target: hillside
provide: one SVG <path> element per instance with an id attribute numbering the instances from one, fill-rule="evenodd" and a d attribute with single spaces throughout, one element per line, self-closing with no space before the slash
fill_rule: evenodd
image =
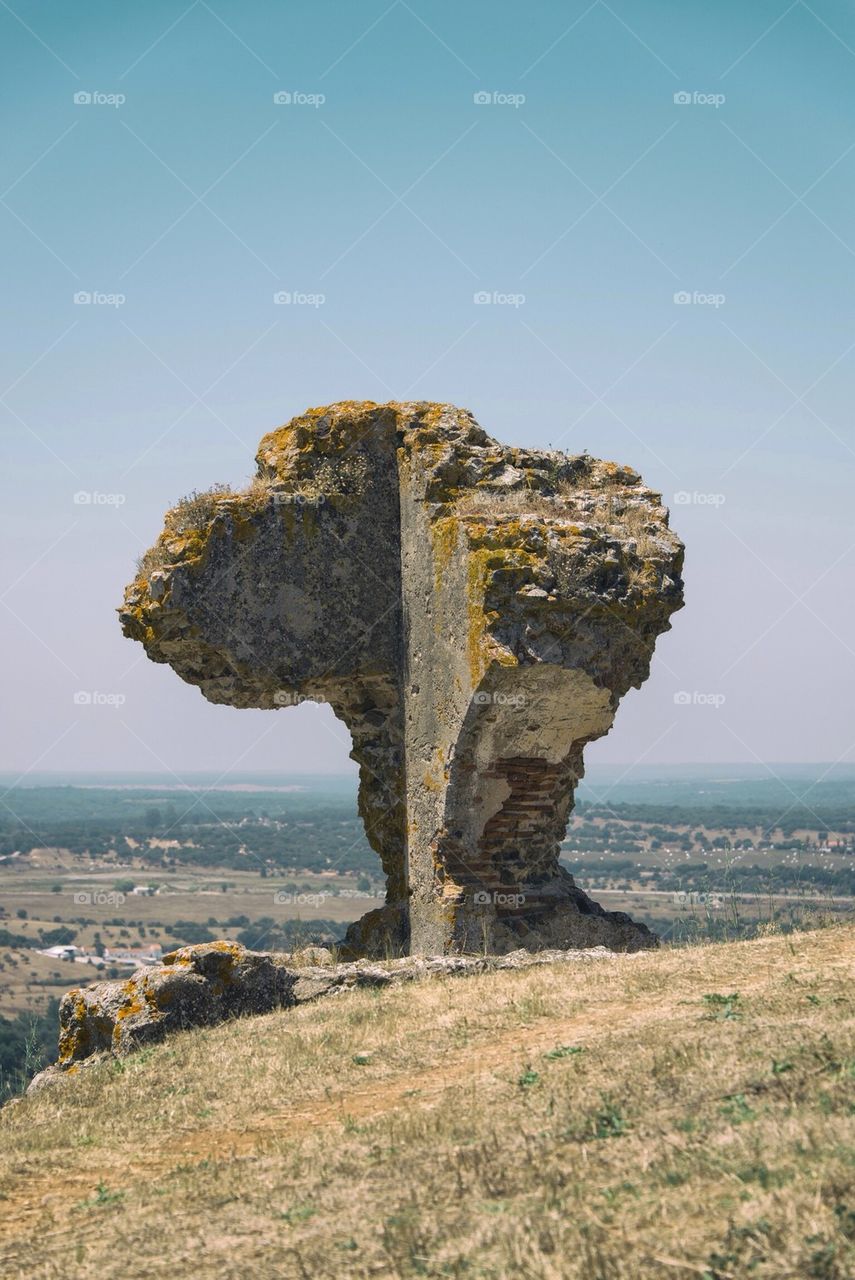
<path id="1" fill-rule="evenodd" d="M 122 1062 L 107 1063 L 0 1111 L 0 1273 L 11 1280 L 170 1277 L 450 1277 L 623 1280 L 651 1277 L 843 1280 L 855 1270 L 855 1048 L 852 1019 L 855 925 L 753 941 L 589 959 L 583 963 L 430 981 L 382 993 L 359 991 L 311 1006 L 181 1035 Z"/>

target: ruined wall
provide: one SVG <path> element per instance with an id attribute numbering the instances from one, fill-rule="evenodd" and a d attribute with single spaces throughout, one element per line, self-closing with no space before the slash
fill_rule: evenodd
<path id="1" fill-rule="evenodd" d="M 609 731 L 621 695 L 646 678 L 656 638 L 682 601 L 682 548 L 659 498 L 630 469 L 589 458 L 506 447 L 490 439 L 467 411 L 449 405 L 348 402 L 308 412 L 261 440 L 257 477 L 247 493 L 205 498 L 190 531 L 182 505 L 168 513 L 164 532 L 126 593 L 122 629 L 211 700 L 237 706 L 283 707 L 305 696 L 328 701 L 350 730 L 360 771 L 360 812 L 387 877 L 387 906 L 363 919 L 348 934 L 353 950 L 377 954 L 389 947 L 422 953 L 597 945 L 631 949 L 655 943 L 647 929 L 591 903 L 557 861 L 585 744 Z"/>

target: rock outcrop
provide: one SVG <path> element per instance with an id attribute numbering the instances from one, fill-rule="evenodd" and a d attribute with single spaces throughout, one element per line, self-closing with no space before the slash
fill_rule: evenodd
<path id="1" fill-rule="evenodd" d="M 120 612 L 124 632 L 216 704 L 275 709 L 309 699 L 328 702 L 350 731 L 360 774 L 359 810 L 387 878 L 387 904 L 350 928 L 348 942 L 354 952 L 435 954 L 602 945 L 624 951 L 655 945 L 654 935 L 622 913 L 607 913 L 583 893 L 557 859 L 586 745 L 609 731 L 622 694 L 646 679 L 655 641 L 682 603 L 682 544 L 668 526 L 668 510 L 632 469 L 592 458 L 503 446 L 487 436 L 469 412 L 446 404 L 347 402 L 308 411 L 260 441 L 257 477 L 244 494 L 218 490 L 186 499 L 168 513 L 160 540 L 143 559 Z"/>
<path id="2" fill-rule="evenodd" d="M 519 951 L 499 957 L 469 956 L 406 957 L 378 963 L 365 960 L 335 964 L 326 948 L 309 948 L 293 954 L 251 952 L 238 943 L 220 942 L 182 948 L 164 957 L 162 965 L 139 969 L 128 979 L 99 983 L 67 992 L 61 1003 L 58 1061 L 32 1079 L 27 1092 L 35 1092 L 66 1076 L 111 1057 L 123 1058 L 178 1031 L 221 1023 L 238 1017 L 290 1008 L 361 987 L 386 988 L 428 977 L 452 977 L 554 962 L 587 962 L 610 957 L 605 947 L 586 951 Z"/>

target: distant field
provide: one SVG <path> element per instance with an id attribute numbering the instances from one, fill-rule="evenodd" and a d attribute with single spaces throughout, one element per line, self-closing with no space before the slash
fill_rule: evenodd
<path id="1" fill-rule="evenodd" d="M 224 786 L 215 776 L 190 778 L 186 784 L 156 776 L 103 776 L 11 779 L 0 821 L 0 1018 L 45 1007 L 49 998 L 99 975 L 89 966 L 37 954 L 47 938 L 115 951 L 159 945 L 165 949 L 204 937 L 239 938 L 258 947 L 283 946 L 296 930 L 310 939 L 318 929 L 327 941 L 383 899 L 379 867 L 356 812 L 356 777 L 234 777 Z M 772 772 L 740 766 L 677 769 L 671 778 L 652 771 L 588 770 L 561 854 L 580 885 L 609 908 L 639 917 L 669 942 L 747 936 L 760 927 L 793 928 L 851 914 L 855 892 L 855 774 L 850 768 L 779 767 Z M 129 886 L 158 886 L 154 897 L 133 895 Z"/>
<path id="2" fill-rule="evenodd" d="M 380 887 L 365 892 L 357 889 L 357 877 L 332 874 L 301 875 L 296 892 L 282 890 L 291 880 L 284 876 L 261 879 L 257 872 L 229 872 L 223 877 L 203 871 L 166 872 L 153 878 L 164 888 L 154 897 L 117 893 L 113 886 L 131 878 L 145 884 L 149 878 L 119 866 L 91 871 L 81 857 L 63 855 L 34 873 L 24 868 L 4 873 L 3 898 L 7 916 L 0 918 L 0 927 L 31 940 L 32 948 L 38 947 L 41 933 L 64 925 L 74 931 L 74 944 L 90 950 L 98 939 L 111 951 L 159 944 L 167 950 L 181 944 L 183 931 L 176 928 L 179 921 L 193 921 L 208 928 L 219 938 L 233 938 L 259 920 L 337 922 L 343 935 L 346 925 L 381 902 Z M 39 955 L 35 949 L 0 946 L 0 1016 L 39 1006 L 52 995 L 82 983 L 98 980 L 99 973 L 89 966 Z M 255 940 L 258 949 L 271 945 L 261 927 Z M 241 924 L 226 923 L 242 917 Z M 86 895 L 86 903 L 75 900 Z"/>

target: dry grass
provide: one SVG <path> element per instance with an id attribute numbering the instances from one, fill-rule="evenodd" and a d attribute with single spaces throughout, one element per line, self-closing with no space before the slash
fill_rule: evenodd
<path id="1" fill-rule="evenodd" d="M 379 995 L 362 991 L 316 1006 L 183 1035 L 119 1064 L 107 1064 L 0 1113 L 0 1272 L 11 1280 L 170 1277 L 427 1277 L 626 1280 L 750 1277 L 754 1280 L 844 1280 L 855 1268 L 852 976 L 855 927 L 846 925 L 810 933 L 419 985 Z"/>
<path id="2" fill-rule="evenodd" d="M 203 491 L 194 490 L 180 499 L 166 513 L 164 524 L 164 534 L 173 538 L 189 533 L 204 533 L 220 509 L 224 499 L 249 498 L 253 506 L 261 507 L 270 497 L 269 483 L 256 474 L 243 490 L 236 490 L 228 485 L 218 483 Z M 171 564 L 172 558 L 163 537 L 137 559 L 136 566 L 138 575 L 148 579 L 153 571 Z"/>
<path id="3" fill-rule="evenodd" d="M 578 505 L 579 488 L 569 481 L 559 483 L 555 496 L 524 488 L 506 490 L 478 487 L 466 490 L 457 500 L 457 510 L 465 515 L 495 518 L 505 515 L 542 515 L 554 520 L 568 520 L 591 526 L 621 540 L 631 538 L 636 541 L 638 556 L 643 559 L 661 552 L 653 535 L 658 527 L 649 504 L 645 501 L 630 503 L 623 497 L 606 492 L 593 504 Z"/>
<path id="4" fill-rule="evenodd" d="M 484 487 L 467 488 L 456 500 L 455 510 L 466 515 L 496 517 L 504 515 L 539 514 L 560 518 L 568 515 L 567 503 L 532 489 L 525 488 L 509 489 Z"/>
<path id="5" fill-rule="evenodd" d="M 179 499 L 166 515 L 166 526 L 172 534 L 180 534 L 195 531 L 204 532 L 216 514 L 222 499 L 236 496 L 235 491 L 225 484 L 215 484 L 205 491 L 194 490 L 189 494 Z"/>

